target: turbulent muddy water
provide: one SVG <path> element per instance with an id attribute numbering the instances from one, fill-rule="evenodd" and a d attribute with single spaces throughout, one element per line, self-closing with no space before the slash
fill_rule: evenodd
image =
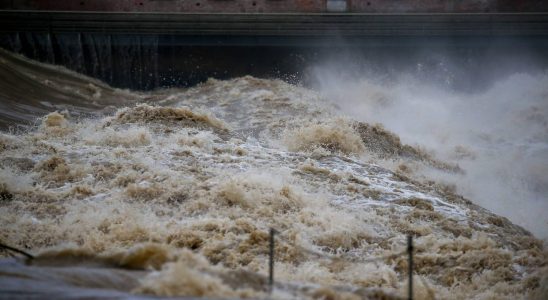
<path id="1" fill-rule="evenodd" d="M 397 135 L 357 117 L 345 117 L 344 106 L 332 104 L 336 97 L 280 81 L 245 77 L 224 81 L 211 80 L 187 90 L 165 90 L 147 94 L 118 90 L 63 69 L 36 63 L 2 52 L 0 69 L 2 77 L 2 120 L 4 127 L 17 124 L 34 124 L 29 127 L 0 133 L 0 242 L 37 254 L 35 260 L 6 258 L 0 261 L 0 298 L 27 296 L 145 298 L 149 296 L 199 296 L 215 298 L 267 298 L 269 228 L 277 229 L 274 299 L 400 299 L 407 294 L 407 259 L 398 253 L 405 251 L 407 235 L 415 236 L 415 295 L 417 299 L 542 299 L 548 294 L 548 255 L 541 241 L 524 229 L 459 195 L 455 186 L 442 179 L 468 175 L 467 166 L 418 146 L 403 144 Z M 385 257 L 372 263 L 368 259 Z"/>

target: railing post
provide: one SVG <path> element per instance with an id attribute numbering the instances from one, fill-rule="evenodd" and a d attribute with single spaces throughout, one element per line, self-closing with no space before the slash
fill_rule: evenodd
<path id="1" fill-rule="evenodd" d="M 412 235 L 409 235 L 407 241 L 408 239 L 408 245 L 407 249 L 408 253 L 408 281 L 409 279 L 408 286 L 408 299 L 411 300 L 413 299 L 413 239 Z"/>
<path id="2" fill-rule="evenodd" d="M 270 228 L 270 243 L 269 264 L 269 293 L 272 293 L 274 280 L 274 247 L 275 249 L 274 240 L 275 230 L 272 228 Z"/>

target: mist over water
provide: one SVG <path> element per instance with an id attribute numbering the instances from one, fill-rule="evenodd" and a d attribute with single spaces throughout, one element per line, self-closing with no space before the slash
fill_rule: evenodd
<path id="1" fill-rule="evenodd" d="M 455 88 L 454 65 L 451 71 L 440 63 L 435 70 L 423 70 L 424 66 L 418 63 L 414 72 L 408 72 L 388 78 L 383 74 L 377 75 L 370 72 L 353 71 L 353 67 L 346 68 L 332 64 L 324 64 L 313 69 L 316 88 L 342 112 L 358 120 L 371 123 L 380 123 L 387 129 L 398 134 L 404 143 L 422 147 L 441 160 L 458 164 L 465 174 L 454 174 L 418 167 L 413 171 L 427 178 L 455 185 L 458 192 L 478 204 L 506 217 L 529 230 L 542 239 L 548 239 L 548 142 L 548 74 L 541 70 L 526 72 L 506 72 L 502 75 L 483 82 L 478 82 L 473 90 L 464 91 Z M 459 76 L 476 77 L 474 73 L 460 70 Z"/>

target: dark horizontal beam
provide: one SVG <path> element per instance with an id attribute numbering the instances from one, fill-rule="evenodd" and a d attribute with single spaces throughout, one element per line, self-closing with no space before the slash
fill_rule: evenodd
<path id="1" fill-rule="evenodd" d="M 50 12 L 28 11 L 0 11 L 0 33 L 31 32 L 44 32 L 61 33 L 68 32 L 126 34 L 157 34 L 195 36 L 223 35 L 230 36 L 304 36 L 311 37 L 334 36 L 371 37 L 394 36 L 468 36 L 548 36 L 548 13 L 489 13 L 467 14 L 196 14 L 174 13 L 116 13 L 94 12 Z"/>

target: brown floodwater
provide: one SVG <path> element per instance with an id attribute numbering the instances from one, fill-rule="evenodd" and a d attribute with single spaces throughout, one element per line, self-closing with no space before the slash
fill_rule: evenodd
<path id="1" fill-rule="evenodd" d="M 0 298 L 115 298 L 148 299 L 155 296 L 186 296 L 222 298 L 331 299 L 401 299 L 407 295 L 407 259 L 404 253 L 408 234 L 415 236 L 415 299 L 543 299 L 548 293 L 548 254 L 542 240 L 525 229 L 459 195 L 457 187 L 431 174 L 445 174 L 443 179 L 467 175 L 466 166 L 415 144 L 402 142 L 399 136 L 381 126 L 341 112 L 322 92 L 276 80 L 246 76 L 223 81 L 213 79 L 191 88 L 162 90 L 147 93 L 120 90 L 62 68 L 41 64 L 1 51 L 0 75 L 2 79 L 0 119 L 3 128 L 19 127 L 0 133 L 0 242 L 34 253 L 35 259 L 10 258 L 7 251 L 0 252 Z M 275 287 L 270 297 L 267 283 L 270 227 L 278 230 L 275 251 Z"/>

